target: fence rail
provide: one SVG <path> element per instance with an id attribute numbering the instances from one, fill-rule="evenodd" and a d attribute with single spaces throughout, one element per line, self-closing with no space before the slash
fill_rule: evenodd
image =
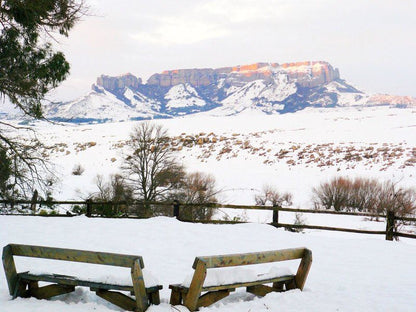
<path id="1" fill-rule="evenodd" d="M 80 205 L 85 206 L 85 214 L 89 217 L 100 217 L 94 211 L 94 207 L 106 205 L 112 207 L 129 206 L 143 207 L 156 206 L 170 207 L 171 215 L 182 221 L 189 222 L 209 223 L 220 224 L 232 224 L 245 223 L 244 221 L 214 220 L 192 220 L 181 217 L 185 211 L 197 207 L 208 209 L 217 209 L 221 208 L 232 209 L 255 210 L 264 210 L 273 212 L 273 216 L 272 220 L 269 224 L 276 227 L 280 227 L 291 230 L 296 229 L 312 229 L 367 234 L 372 234 L 385 235 L 387 240 L 393 240 L 394 238 L 401 237 L 416 239 L 416 234 L 404 233 L 397 231 L 396 221 L 411 222 L 416 222 L 416 218 L 412 217 L 401 217 L 394 215 L 394 211 L 390 211 L 386 214 L 379 214 L 363 212 L 353 212 L 309 209 L 287 208 L 276 206 L 235 205 L 214 203 L 195 204 L 191 203 L 179 203 L 178 201 L 160 202 L 150 202 L 136 201 L 132 202 L 120 201 L 94 201 L 90 200 L 78 201 L 48 201 L 26 200 L 18 200 L 14 201 L 0 200 L 0 204 L 7 205 L 29 205 L 33 215 L 36 211 L 36 206 L 73 205 Z M 316 225 L 296 224 L 279 223 L 279 212 L 339 215 L 384 218 L 386 219 L 386 231 L 365 230 L 357 229 L 332 227 Z M 125 214 L 117 217 L 128 218 L 142 218 L 138 215 Z M 56 214 L 44 216 L 67 217 L 75 216 L 72 214 Z M 8 215 L 28 215 L 26 214 L 5 214 Z"/>

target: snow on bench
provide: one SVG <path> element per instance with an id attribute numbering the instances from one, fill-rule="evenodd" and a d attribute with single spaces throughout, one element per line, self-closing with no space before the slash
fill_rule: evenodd
<path id="1" fill-rule="evenodd" d="M 247 291 L 259 296 L 263 296 L 273 291 L 283 291 L 298 288 L 302 291 L 312 262 L 312 252 L 306 248 L 295 248 L 289 249 L 241 254 L 222 255 L 202 257 L 196 257 L 193 265 L 194 273 L 191 277 L 186 278 L 182 284 L 174 284 L 168 286 L 172 291 L 170 301 L 172 305 L 184 304 L 190 311 L 194 311 L 201 307 L 206 307 L 226 297 L 238 287 L 246 287 Z M 216 269 L 220 268 L 285 261 L 296 259 L 301 259 L 296 275 L 284 268 L 274 268 L 265 274 L 259 275 L 252 270 L 237 268 L 234 270 L 221 271 Z M 268 286 L 264 284 L 272 284 L 272 286 Z"/>
<path id="2" fill-rule="evenodd" d="M 208 270 L 203 286 L 205 288 L 213 286 L 221 285 L 244 284 L 242 283 L 255 282 L 273 279 L 283 276 L 294 276 L 293 272 L 289 268 L 285 267 L 274 267 L 270 268 L 269 272 L 261 274 L 257 274 L 255 270 L 242 268 L 238 267 L 239 268 L 227 269 L 219 268 Z M 194 274 L 189 274 L 182 283 L 181 286 L 189 288 Z"/>

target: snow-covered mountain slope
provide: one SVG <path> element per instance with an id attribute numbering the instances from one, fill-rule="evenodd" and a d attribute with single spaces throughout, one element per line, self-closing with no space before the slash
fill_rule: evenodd
<path id="1" fill-rule="evenodd" d="M 238 114 L 246 110 L 255 110 L 267 114 L 293 112 L 309 107 L 361 106 L 387 105 L 395 107 L 416 107 L 416 99 L 409 97 L 399 97 L 387 95 L 369 95 L 355 88 L 340 78 L 339 71 L 326 62 L 299 62 L 286 64 L 268 63 L 258 63 L 241 66 L 212 69 L 185 69 L 168 71 L 152 75 L 144 85 L 141 79 L 129 74 L 116 77 L 100 76 L 88 95 L 74 101 L 53 104 L 46 107 L 46 116 L 51 119 L 79 121 L 98 121 L 139 119 L 168 118 L 210 111 L 213 116 L 226 116 Z"/>
<path id="2" fill-rule="evenodd" d="M 92 91 L 85 96 L 77 100 L 65 103 L 55 103 L 45 106 L 45 115 L 49 118 L 55 120 L 73 122 L 104 121 L 118 121 L 136 119 L 145 119 L 161 115 L 156 110 L 160 107 L 160 103 L 143 95 L 134 92 L 128 88 L 124 88 L 123 97 L 119 97 L 105 89 L 94 85 Z"/>
<path id="3" fill-rule="evenodd" d="M 199 95 L 197 91 L 188 83 L 183 84 L 179 84 L 172 87 L 169 90 L 165 95 L 164 98 L 166 101 L 166 108 L 167 112 L 173 112 L 176 110 L 183 110 L 182 114 L 190 113 L 194 111 L 196 112 L 200 111 L 200 108 L 206 106 L 207 104 Z"/>

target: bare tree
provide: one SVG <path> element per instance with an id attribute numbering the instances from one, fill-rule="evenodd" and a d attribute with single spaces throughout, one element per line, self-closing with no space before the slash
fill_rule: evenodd
<path id="1" fill-rule="evenodd" d="M 32 192 L 36 189 L 46 194 L 50 189 L 57 178 L 53 173 L 46 157 L 47 147 L 42 144 L 37 138 L 34 131 L 26 127 L 16 126 L 2 122 L 0 122 L 0 176 L 0 198 L 9 199 L 28 198 L 32 196 Z M 12 133 L 26 134 L 23 136 L 13 135 Z M 7 135 L 2 134 L 7 131 Z"/>
<path id="2" fill-rule="evenodd" d="M 122 215 L 126 215 L 128 212 L 128 208 L 133 199 L 132 190 L 127 184 L 124 178 L 118 174 L 110 175 L 109 181 L 105 181 L 104 177 L 101 175 L 97 175 L 96 180 L 96 184 L 98 191 L 94 193 L 89 196 L 94 202 L 101 202 L 103 203 L 94 205 L 95 212 L 102 216 L 108 217 L 112 217 Z"/>
<path id="3" fill-rule="evenodd" d="M 182 180 L 185 173 L 182 166 L 178 163 L 173 152 L 170 148 L 167 132 L 162 126 L 147 122 L 142 122 L 131 132 L 129 144 L 131 149 L 130 154 L 126 157 L 123 168 L 127 175 L 129 181 L 137 197 L 145 202 L 164 199 L 169 192 L 178 187 Z"/>
<path id="4" fill-rule="evenodd" d="M 262 190 L 260 194 L 256 195 L 255 194 L 255 199 L 256 205 L 269 205 L 281 207 L 283 205 L 292 205 L 293 196 L 292 194 L 287 192 L 285 193 L 281 193 L 276 189 L 273 187 L 269 185 L 265 185 Z"/>
<path id="5" fill-rule="evenodd" d="M 218 202 L 216 195 L 221 191 L 217 190 L 215 177 L 212 175 L 200 172 L 194 172 L 186 174 L 180 187 L 176 193 L 172 193 L 172 198 L 179 200 L 180 203 L 186 204 L 186 208 L 181 210 L 181 218 L 191 220 L 210 220 L 215 213 L 215 209 L 203 205 Z M 198 204 L 194 206 L 190 204 Z"/>

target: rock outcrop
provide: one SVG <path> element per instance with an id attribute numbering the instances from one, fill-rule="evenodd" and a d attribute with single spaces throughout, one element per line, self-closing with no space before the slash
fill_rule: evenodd
<path id="1" fill-rule="evenodd" d="M 368 100 L 367 104 L 380 105 L 386 105 L 402 107 L 415 107 L 416 105 L 416 98 L 408 96 L 398 96 L 383 94 L 375 94 L 377 95 L 372 95 Z"/>
<path id="2" fill-rule="evenodd" d="M 142 82 L 141 78 L 137 78 L 137 77 L 129 73 L 115 77 L 113 77 L 105 75 L 101 75 L 101 76 L 97 78 L 97 85 L 102 87 L 107 90 L 114 93 L 127 87 L 133 89 L 137 89 Z"/>
<path id="3" fill-rule="evenodd" d="M 173 70 L 165 71 L 159 74 L 154 74 L 148 79 L 147 84 L 152 85 L 156 85 L 162 87 L 171 87 L 180 84 L 184 84 L 188 83 L 195 87 L 206 86 L 215 83 L 218 76 L 214 69 L 181 69 L 179 70 Z"/>
<path id="4" fill-rule="evenodd" d="M 320 61 L 312 62 L 307 62 L 285 63 L 284 64 L 272 63 L 256 63 L 248 65 L 242 65 L 231 67 L 226 67 L 214 69 L 185 69 L 169 70 L 153 75 L 148 79 L 147 84 L 152 85 L 156 85 L 162 87 L 171 87 L 180 84 L 188 83 L 195 87 L 206 86 L 217 83 L 218 79 L 231 77 L 238 78 L 239 82 L 248 82 L 260 79 L 269 80 L 273 73 L 282 73 L 287 74 L 290 82 L 295 82 L 304 87 L 315 87 L 335 80 L 340 78 L 338 69 L 334 69 L 329 63 Z M 227 79 L 232 84 L 233 79 Z"/>

